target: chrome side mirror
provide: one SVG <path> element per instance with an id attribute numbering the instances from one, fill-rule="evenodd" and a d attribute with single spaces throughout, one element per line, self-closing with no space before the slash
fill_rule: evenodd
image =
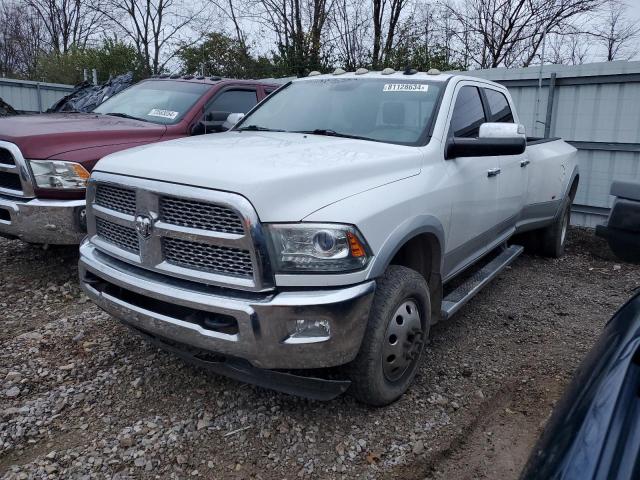
<path id="1" fill-rule="evenodd" d="M 227 118 L 223 124 L 223 127 L 227 130 L 231 129 L 234 126 L 246 115 L 243 113 L 232 113 L 227 116 Z"/>
<path id="2" fill-rule="evenodd" d="M 489 122 L 481 124 L 479 131 L 479 138 L 526 138 L 524 125 L 512 123 L 496 123 Z"/>

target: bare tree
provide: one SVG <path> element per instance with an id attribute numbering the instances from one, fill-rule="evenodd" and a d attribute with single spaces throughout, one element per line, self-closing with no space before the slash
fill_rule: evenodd
<path id="1" fill-rule="evenodd" d="M 277 55 L 290 73 L 301 75 L 310 69 L 319 69 L 323 62 L 323 36 L 326 32 L 327 21 L 333 6 L 334 0 L 255 0 L 249 4 L 249 8 L 259 11 L 254 19 L 274 33 L 276 38 Z"/>
<path id="2" fill-rule="evenodd" d="M 5 76 L 15 74 L 19 69 L 21 57 L 20 52 L 21 31 L 20 24 L 20 18 L 16 7 L 12 4 L 7 3 L 0 5 L 0 76 Z"/>
<path id="3" fill-rule="evenodd" d="M 551 64 L 576 65 L 582 64 L 586 62 L 588 58 L 589 48 L 589 37 L 585 34 L 581 32 L 573 32 L 561 34 L 552 34 L 547 37 L 547 48 L 546 61 Z"/>
<path id="4" fill-rule="evenodd" d="M 43 30 L 41 21 L 29 9 L 25 10 L 23 6 L 14 2 L 0 3 L 0 76 L 14 76 L 28 78 L 32 78 L 35 74 L 38 58 L 44 49 L 43 40 Z"/>
<path id="5" fill-rule="evenodd" d="M 618 59 L 630 59 L 637 55 L 640 50 L 640 22 L 631 20 L 628 11 L 628 6 L 622 0 L 607 0 L 604 10 L 604 13 L 595 19 L 593 27 L 586 33 L 596 39 L 605 49 L 607 61 L 612 61 Z"/>
<path id="6" fill-rule="evenodd" d="M 336 0 L 330 19 L 330 24 L 332 35 L 328 42 L 334 47 L 337 63 L 348 70 L 353 70 L 370 64 L 370 55 L 369 42 L 371 19 L 370 14 L 364 3 L 359 0 Z"/>
<path id="7" fill-rule="evenodd" d="M 249 46 L 249 36 L 244 24 L 247 18 L 250 22 L 253 15 L 247 5 L 248 0 L 207 0 L 214 7 L 215 13 L 211 16 L 219 19 L 218 25 L 212 25 L 211 22 L 207 25 L 207 33 L 215 32 L 222 33 L 227 31 L 229 26 L 227 22 L 231 23 L 230 27 L 233 31 L 232 36 L 234 36 L 244 50 L 248 50 Z"/>
<path id="8" fill-rule="evenodd" d="M 72 46 L 84 48 L 91 37 L 101 33 L 102 21 L 102 15 L 93 8 L 88 0 L 26 0 L 26 6 L 33 11 L 40 20 L 47 34 L 46 41 L 51 49 L 56 53 L 67 53 Z"/>
<path id="9" fill-rule="evenodd" d="M 205 20 L 202 15 L 205 10 L 203 5 L 193 7 L 192 2 L 179 0 L 103 0 L 94 8 L 114 23 L 133 44 L 146 67 L 147 74 L 156 74 L 161 72 L 172 58 L 179 52 L 178 45 L 187 46 L 194 44 L 196 40 L 185 42 L 181 35 L 189 30 L 194 29 L 199 22 Z M 191 31 L 191 38 L 200 36 Z"/>
<path id="10" fill-rule="evenodd" d="M 408 0 L 372 0 L 373 20 L 373 37 L 372 60 L 372 68 L 377 69 L 384 64 L 384 60 L 389 54 L 393 48 L 399 22 L 404 8 L 408 5 Z"/>
<path id="11" fill-rule="evenodd" d="M 461 66 L 468 69 L 471 57 L 475 58 L 480 44 L 468 29 L 451 15 L 451 9 L 454 9 L 465 18 L 472 16 L 468 12 L 468 3 L 454 4 L 448 0 L 444 0 L 437 3 L 418 4 L 418 8 L 411 16 L 415 24 L 415 34 L 420 40 L 424 54 L 425 65 L 431 65 L 433 55 L 437 56 L 438 64 Z"/>
<path id="12" fill-rule="evenodd" d="M 602 0 L 466 0 L 467 10 L 456 8 L 456 4 L 448 6 L 449 12 L 458 24 L 458 31 L 466 32 L 474 36 L 478 53 L 472 60 L 481 68 L 492 68 L 500 66 L 529 66 L 537 57 L 546 34 L 561 33 L 562 28 L 575 18 L 592 10 L 600 5 Z"/>

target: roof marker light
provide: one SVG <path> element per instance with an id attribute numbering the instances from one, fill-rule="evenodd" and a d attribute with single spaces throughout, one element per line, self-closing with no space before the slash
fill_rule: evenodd
<path id="1" fill-rule="evenodd" d="M 355 75 L 362 75 L 368 73 L 368 69 L 364 68 L 359 68 L 355 71 Z"/>
<path id="2" fill-rule="evenodd" d="M 308 75 L 308 77 L 316 76 L 321 75 L 321 72 L 317 71 L 311 71 Z"/>
<path id="3" fill-rule="evenodd" d="M 430 68 L 427 72 L 428 75 L 437 75 L 441 74 L 441 71 L 437 69 L 433 68 L 431 70 Z"/>
<path id="4" fill-rule="evenodd" d="M 341 75 L 343 74 L 347 72 L 343 69 L 341 68 L 337 68 L 333 71 L 333 75 Z"/>
<path id="5" fill-rule="evenodd" d="M 383 69 L 381 73 L 383 75 L 389 75 L 395 73 L 395 70 L 392 68 L 388 68 L 388 67 L 384 69 Z"/>
<path id="6" fill-rule="evenodd" d="M 212 81 L 220 81 L 222 78 L 219 76 L 212 76 L 208 78 Z"/>

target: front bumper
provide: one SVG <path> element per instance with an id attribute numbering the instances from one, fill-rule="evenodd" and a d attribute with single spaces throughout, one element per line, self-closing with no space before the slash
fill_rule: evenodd
<path id="1" fill-rule="evenodd" d="M 150 335 L 220 355 L 247 360 L 252 366 L 264 369 L 310 369 L 343 365 L 353 360 L 359 350 L 366 326 L 375 288 L 374 281 L 338 289 L 285 291 L 266 294 L 256 294 L 217 288 L 148 271 L 113 258 L 99 251 L 89 242 L 85 241 L 80 248 L 79 276 L 82 287 L 86 294 L 104 310 L 129 325 Z M 311 338 L 307 341 L 296 337 L 296 342 L 290 342 L 291 324 L 300 319 L 330 322 L 330 335 L 322 341 Z M 217 323 L 225 323 L 225 329 L 211 328 Z"/>
<path id="2" fill-rule="evenodd" d="M 10 197 L 0 196 L 0 236 L 11 238 L 17 238 L 30 243 L 57 244 L 78 244 L 86 234 L 86 226 L 84 220 L 85 200 L 52 200 L 30 199 L 14 199 Z"/>

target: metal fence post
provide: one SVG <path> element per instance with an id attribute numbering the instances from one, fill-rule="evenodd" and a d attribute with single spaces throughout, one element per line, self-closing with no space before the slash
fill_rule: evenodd
<path id="1" fill-rule="evenodd" d="M 40 82 L 37 82 L 36 85 L 37 94 L 38 110 L 39 113 L 42 113 L 43 111 L 42 95 Z"/>
<path id="2" fill-rule="evenodd" d="M 555 93 L 556 79 L 557 74 L 555 72 L 551 74 L 549 84 L 548 96 L 547 103 L 545 123 L 544 134 L 544 138 L 549 138 L 551 131 L 551 125 L 553 109 L 554 97 Z"/>

